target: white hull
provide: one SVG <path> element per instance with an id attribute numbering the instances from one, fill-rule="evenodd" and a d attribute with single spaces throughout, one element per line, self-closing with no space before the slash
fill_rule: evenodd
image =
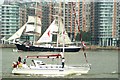
<path id="1" fill-rule="evenodd" d="M 51 69 L 52 68 L 44 69 L 46 68 L 42 69 L 38 69 L 24 68 L 14 68 L 12 72 L 14 74 L 24 75 L 25 74 L 35 74 L 39 75 L 37 74 L 45 76 L 46 75 L 51 75 L 62 76 L 66 76 L 72 74 L 87 74 L 90 69 L 89 67 L 65 67 L 65 68 Z"/>
<path id="2" fill-rule="evenodd" d="M 62 65 L 60 64 L 47 64 L 40 60 L 30 60 L 32 61 L 32 65 L 31 63 L 29 67 L 27 64 L 23 64 L 21 63 L 17 66 L 15 68 L 15 65 L 12 66 L 14 67 L 12 71 L 13 74 L 24 75 L 24 74 L 28 75 L 32 74 L 30 75 L 36 75 L 34 74 L 46 76 L 47 75 L 52 76 L 56 75 L 54 76 L 65 76 L 73 74 L 79 74 L 79 75 L 83 74 L 87 74 L 90 69 L 90 64 L 84 64 L 77 66 L 68 66 L 64 65 L 64 61 L 63 61 L 64 59 L 62 58 Z M 45 58 L 61 58 L 62 54 L 62 53 L 60 54 L 45 55 L 35 56 L 27 56 L 27 58 L 37 58 L 35 57 L 40 58 L 38 57 Z M 26 61 L 25 59 L 23 63 Z"/>

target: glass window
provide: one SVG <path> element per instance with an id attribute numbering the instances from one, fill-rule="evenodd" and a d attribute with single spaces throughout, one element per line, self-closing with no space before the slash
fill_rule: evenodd
<path id="1" fill-rule="evenodd" d="M 9 29 L 6 29 L 6 31 L 9 31 Z"/>
<path id="2" fill-rule="evenodd" d="M 9 26 L 5 26 L 8 28 L 9 28 Z"/>
<path id="3" fill-rule="evenodd" d="M 6 21 L 9 21 L 9 19 L 6 19 Z"/>
<path id="4" fill-rule="evenodd" d="M 6 34 L 9 34 L 9 32 L 6 32 Z"/>

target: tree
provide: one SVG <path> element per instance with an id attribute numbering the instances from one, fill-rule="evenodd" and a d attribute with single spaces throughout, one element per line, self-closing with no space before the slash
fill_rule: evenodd
<path id="1" fill-rule="evenodd" d="M 91 36 L 90 32 L 85 32 L 81 31 L 81 32 L 77 34 L 76 39 L 76 41 L 80 41 L 82 37 L 83 42 L 84 41 L 87 42 L 91 41 Z M 81 33 L 81 34 L 80 35 L 80 33 Z"/>

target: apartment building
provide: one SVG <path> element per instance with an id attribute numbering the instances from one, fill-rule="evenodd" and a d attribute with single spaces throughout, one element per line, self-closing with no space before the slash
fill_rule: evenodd
<path id="1" fill-rule="evenodd" d="M 120 48 L 120 4 L 119 0 L 117 2 L 117 18 L 118 24 L 117 22 L 118 29 L 118 33 L 117 46 L 119 46 Z"/>
<path id="2" fill-rule="evenodd" d="M 49 12 L 50 6 L 48 2 L 41 2 L 42 8 L 42 33 L 48 28 L 51 23 L 50 18 L 49 20 L 50 15 L 49 17 L 50 11 Z M 50 22 L 49 23 L 49 21 L 50 21 Z"/>
<path id="3" fill-rule="evenodd" d="M 2 24 L 1 21 L 2 19 L 1 16 L 2 18 L 1 13 L 2 15 L 1 11 L 2 11 L 0 6 L 0 25 Z M 1 42 L 2 37 L 1 32 L 1 28 L 0 30 L 0 44 Z"/>
<path id="4" fill-rule="evenodd" d="M 117 22 L 116 15 L 117 17 L 116 12 L 117 14 L 116 8 L 117 8 L 116 4 L 117 3 L 112 0 L 107 1 L 105 0 L 100 0 L 95 2 L 94 11 L 95 9 L 94 18 L 94 35 L 95 33 L 94 38 L 95 43 L 94 44 L 102 46 L 115 46 L 116 44 L 117 35 L 116 37 L 117 34 L 117 25 L 116 27 Z"/>
<path id="5" fill-rule="evenodd" d="M 40 2 L 37 2 L 37 8 L 36 6 L 36 2 L 27 2 L 23 3 L 11 4 L 1 5 L 0 10 L 0 21 L 1 27 L 0 25 L 1 38 L 3 38 L 5 36 L 7 38 L 13 34 L 23 25 L 24 25 L 27 20 L 28 15 L 32 16 L 36 15 L 42 18 L 42 33 L 46 30 L 49 25 L 51 24 L 55 17 L 54 15 L 57 15 L 64 16 L 64 9 L 65 11 L 65 27 L 71 40 L 75 39 L 76 34 L 79 33 L 79 30 L 86 31 L 86 32 L 89 31 L 91 32 L 91 44 L 103 46 L 116 46 L 118 39 L 119 41 L 120 29 L 120 17 L 119 13 L 120 11 L 119 6 L 120 6 L 119 2 L 115 3 L 117 1 L 111 0 L 107 0 L 109 1 L 103 0 L 96 1 L 92 2 L 88 2 L 90 1 L 85 2 L 85 0 L 83 0 L 79 2 L 66 2 L 64 7 L 64 3 L 62 1 L 61 3 L 55 2 L 48 2 L 44 1 Z M 22 37 L 25 38 L 27 37 Z"/>
<path id="6" fill-rule="evenodd" d="M 120 41 L 120 2 L 117 2 L 117 14 L 118 26 L 117 24 L 118 28 L 118 36 Z"/>
<path id="7" fill-rule="evenodd" d="M 0 28 L 1 32 L 1 36 L 2 38 L 5 37 L 6 39 L 16 32 L 18 29 L 20 25 L 19 9 L 19 6 L 16 4 L 11 4 L 13 5 L 7 4 L 5 5 L 1 5 L 0 8 L 1 11 L 0 12 L 1 21 L 0 19 L 1 23 Z"/>

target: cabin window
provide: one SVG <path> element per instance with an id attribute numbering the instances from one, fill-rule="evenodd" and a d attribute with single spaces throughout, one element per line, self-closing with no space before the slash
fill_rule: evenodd
<path id="1" fill-rule="evenodd" d="M 36 63 L 40 65 L 40 63 L 38 62 Z"/>
<path id="2" fill-rule="evenodd" d="M 41 65 L 40 68 L 42 68 Z"/>
<path id="3" fill-rule="evenodd" d="M 34 23 L 33 23 L 29 23 L 27 24 L 34 25 Z"/>
<path id="4" fill-rule="evenodd" d="M 41 65 L 41 63 L 39 62 L 36 63 L 39 65 Z"/>
<path id="5" fill-rule="evenodd" d="M 60 65 L 59 68 L 62 68 Z"/>

